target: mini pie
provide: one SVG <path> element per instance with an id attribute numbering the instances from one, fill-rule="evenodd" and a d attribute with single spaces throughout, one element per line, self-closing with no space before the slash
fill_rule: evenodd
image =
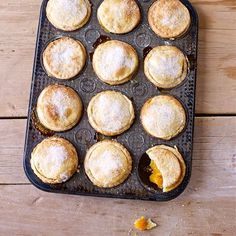
<path id="1" fill-rule="evenodd" d="M 158 0 L 153 3 L 150 8 L 148 12 L 148 21 L 151 28 L 157 35 L 163 38 L 176 38 L 181 36 L 189 29 L 191 22 L 190 14 L 187 8 L 178 0 Z"/>
<path id="2" fill-rule="evenodd" d="M 137 26 L 141 19 L 140 9 L 139 8 L 135 0 L 104 0 L 99 7 L 97 11 L 97 17 L 100 24 L 104 29 L 105 30 L 112 33 L 119 34 L 127 33 L 131 31 Z"/>
<path id="3" fill-rule="evenodd" d="M 38 118 L 41 124 L 47 128 L 54 131 L 63 131 L 68 130 L 75 126 L 78 122 L 81 117 L 82 113 L 82 104 L 81 100 L 79 96 L 72 88 L 61 85 L 50 85 L 44 89 L 39 96 L 36 109 Z"/>
<path id="4" fill-rule="evenodd" d="M 174 189 L 180 185 L 184 177 L 186 172 L 186 168 L 185 163 L 181 155 L 176 147 L 173 148 L 168 146 L 163 145 L 159 145 L 151 148 L 146 152 L 150 159 L 151 159 L 151 163 L 150 166 L 152 170 L 152 173 L 149 178 L 151 182 L 156 183 L 159 188 L 163 189 L 163 192 L 168 192 Z"/>
<path id="5" fill-rule="evenodd" d="M 183 107 L 179 101 L 175 98 L 171 96 L 167 95 L 160 95 L 152 98 L 145 102 L 144 106 L 142 107 L 141 114 L 141 121 L 143 126 L 147 133 L 157 138 L 160 138 L 165 140 L 169 140 L 174 137 L 178 134 L 184 129 L 186 122 L 186 116 L 185 111 Z"/>
<path id="6" fill-rule="evenodd" d="M 93 60 L 92 62 L 94 70 L 99 78 L 104 82 L 112 85 L 116 85 L 121 84 L 131 79 L 133 75 L 136 71 L 138 67 L 138 56 L 136 52 L 133 47 L 126 43 L 116 40 L 111 40 L 106 42 L 99 45 L 96 49 L 93 55 Z"/>
<path id="7" fill-rule="evenodd" d="M 36 146 L 33 150 L 30 161 L 31 167 L 36 175 L 45 183 L 54 184 L 61 183 L 66 181 L 77 171 L 78 165 L 78 158 L 76 150 L 74 146 L 68 141 L 62 138 L 56 137 L 51 137 L 46 139 L 45 139 Z"/>
<path id="8" fill-rule="evenodd" d="M 85 64 L 87 55 L 84 47 L 80 41 L 67 37 L 62 37 L 50 43 L 49 43 L 43 53 L 43 61 L 44 67 L 48 75 L 54 77 L 58 79 L 68 79 L 72 78 L 78 74 L 83 68 Z"/>
<path id="9" fill-rule="evenodd" d="M 51 24 L 57 28 L 66 31 L 73 31 L 78 29 L 85 25 L 89 19 L 91 14 L 91 6 L 88 0 L 49 0 L 47 4 L 46 11 L 47 17 Z"/>
<path id="10" fill-rule="evenodd" d="M 94 129 L 98 132 L 105 135 L 110 136 L 118 135 L 129 129 L 133 122 L 134 118 L 134 109 L 132 103 L 126 96 L 119 92 L 113 91 L 106 91 L 99 93 L 91 99 L 87 109 L 89 122 Z"/>
<path id="11" fill-rule="evenodd" d="M 178 85 L 186 78 L 188 67 L 187 61 L 184 55 L 177 47 L 173 46 L 157 46 L 150 51 L 146 57 L 144 63 L 144 70 L 145 74 L 150 81 L 155 85 L 160 88 L 172 88 Z"/>
<path id="12" fill-rule="evenodd" d="M 129 153 L 125 147 L 119 143 L 115 141 L 109 140 L 105 140 L 100 142 L 99 142 L 92 146 L 88 151 L 85 158 L 84 165 L 86 173 L 89 178 L 93 183 L 95 185 L 99 187 L 105 188 L 114 187 L 122 183 L 127 178 L 131 171 L 132 167 L 132 159 Z"/>

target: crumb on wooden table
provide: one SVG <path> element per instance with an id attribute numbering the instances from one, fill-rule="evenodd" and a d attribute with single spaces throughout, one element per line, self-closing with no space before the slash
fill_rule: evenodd
<path id="1" fill-rule="evenodd" d="M 154 228 L 158 225 L 157 224 L 153 222 L 150 218 L 147 219 L 143 216 L 142 215 L 139 219 L 135 220 L 134 225 L 135 228 L 142 231 L 147 230 L 153 229 Z"/>

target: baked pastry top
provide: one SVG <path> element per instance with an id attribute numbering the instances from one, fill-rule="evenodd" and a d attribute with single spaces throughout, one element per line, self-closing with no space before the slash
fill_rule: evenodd
<path id="1" fill-rule="evenodd" d="M 157 35 L 163 38 L 176 38 L 181 36 L 189 29 L 191 22 L 190 14 L 187 8 L 178 0 L 158 0 L 153 3 L 150 8 L 148 12 L 148 21 L 151 28 Z"/>
<path id="2" fill-rule="evenodd" d="M 94 129 L 98 132 L 108 136 L 112 136 L 120 134 L 129 129 L 133 122 L 134 118 L 134 109 L 132 103 L 126 96 L 119 92 L 113 91 L 105 91 L 99 93 L 95 96 L 90 101 L 87 109 L 89 122 Z"/>
<path id="3" fill-rule="evenodd" d="M 38 98 L 37 105 L 36 109 L 38 118 L 41 124 L 47 128 L 54 131 L 63 131 L 71 129 L 72 127 L 76 125 L 81 117 L 82 113 L 82 104 L 81 100 L 79 96 L 72 88 L 61 85 L 50 85 L 45 88 L 41 93 Z"/>
<path id="4" fill-rule="evenodd" d="M 66 181 L 77 171 L 78 165 L 78 158 L 76 150 L 72 144 L 68 141 L 62 138 L 58 137 L 52 137 L 45 139 L 41 142 L 34 148 L 32 153 L 30 163 L 31 163 L 31 167 L 36 175 L 45 183 L 54 184 L 61 183 Z"/>
<path id="5" fill-rule="evenodd" d="M 113 187 L 118 185 L 122 183 L 126 179 L 130 173 L 132 168 L 132 159 L 129 153 L 125 147 L 119 143 L 115 141 L 109 140 L 106 140 L 99 142 L 92 146 L 88 151 L 85 158 L 84 164 L 85 170 L 87 175 L 94 185 L 105 188 Z"/>
<path id="6" fill-rule="evenodd" d="M 146 57 L 144 63 L 144 70 L 145 74 L 150 81 L 155 85 L 160 88 L 172 88 L 180 84 L 187 76 L 188 66 L 186 58 L 182 52 L 178 48 L 174 46 L 157 46 L 150 51 Z"/>
<path id="7" fill-rule="evenodd" d="M 100 24 L 104 30 L 105 30 L 112 33 L 119 34 L 127 33 L 131 31 L 137 26 L 140 21 L 141 17 L 140 10 L 135 0 L 104 0 L 99 7 L 97 11 L 97 17 Z"/>
<path id="8" fill-rule="evenodd" d="M 133 75 L 136 71 L 138 67 L 138 56 L 134 48 L 128 44 L 124 42 L 116 40 L 111 40 L 101 44 L 96 48 L 94 53 L 92 62 L 94 70 L 99 78 L 104 82 L 112 85 L 116 85 L 121 84 L 131 79 Z"/>
<path id="9" fill-rule="evenodd" d="M 160 138 L 165 140 L 169 140 L 174 137 L 181 132 L 184 128 L 186 124 L 186 116 L 185 111 L 183 107 L 179 101 L 175 98 L 171 96 L 167 95 L 160 95 L 152 98 L 146 101 L 142 108 L 141 113 L 141 121 L 144 128 L 146 132 L 155 137 Z"/>
<path id="10" fill-rule="evenodd" d="M 46 11 L 47 17 L 51 24 L 57 28 L 66 31 L 73 31 L 78 29 L 85 25 L 89 19 L 91 14 L 91 6 L 88 0 L 49 0 L 47 4 Z"/>
<path id="11" fill-rule="evenodd" d="M 48 75 L 54 77 L 58 79 L 68 79 L 72 78 L 78 74 L 83 68 L 85 64 L 87 56 L 86 51 L 84 47 L 80 41 L 67 37 L 61 37 L 48 44 L 46 48 L 43 53 L 43 61 L 44 67 Z"/>
<path id="12" fill-rule="evenodd" d="M 151 148 L 146 152 L 147 154 L 151 160 L 151 164 L 150 164 L 152 171 L 152 173 L 150 177 L 150 181 L 158 185 L 159 188 L 163 189 L 163 192 L 167 192 L 172 190 L 174 189 L 181 184 L 186 172 L 186 168 L 185 163 L 181 155 L 176 147 L 173 148 L 165 145 L 159 145 Z"/>

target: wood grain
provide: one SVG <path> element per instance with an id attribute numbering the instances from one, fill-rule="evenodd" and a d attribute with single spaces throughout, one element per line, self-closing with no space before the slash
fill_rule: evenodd
<path id="1" fill-rule="evenodd" d="M 233 197 L 216 198 L 205 198 L 199 197 L 194 200 L 185 196 L 181 197 L 174 201 L 161 203 L 152 202 L 97 198 L 65 195 L 57 195 L 46 193 L 36 189 L 30 185 L 22 186 L 0 186 L 0 199 L 1 203 L 0 208 L 1 213 L 0 224 L 0 229 L 1 235 L 51 235 L 49 236 L 58 235 L 105 236 L 113 236 L 144 235 L 155 236 L 159 235 L 164 236 L 181 236 L 185 235 L 204 236 L 208 235 L 215 236 L 220 236 L 222 235 L 233 236 L 236 230 L 235 221 L 235 208 L 236 201 Z M 159 226 L 151 231 L 137 234 L 133 227 L 133 221 L 143 215 L 151 217 Z"/>
<path id="2" fill-rule="evenodd" d="M 236 98 L 235 94 L 236 90 L 236 73 L 234 65 L 236 60 L 236 41 L 232 39 L 232 34 L 235 34 L 235 39 L 236 37 L 236 31 L 213 30 L 201 29 L 199 36 L 199 46 L 198 75 L 197 79 L 196 102 L 196 113 L 217 114 L 227 114 L 232 113 L 236 114 Z"/>
<path id="3" fill-rule="evenodd" d="M 235 235 L 236 227 L 236 116 L 226 117 L 204 117 L 196 118 L 192 177 L 189 185 L 184 193 L 173 201 L 164 203 L 97 198 L 67 195 L 51 194 L 40 191 L 30 184 L 24 173 L 22 165 L 26 119 L 0 119 L 0 235 L 82 235 L 110 236 L 131 235 L 147 235 L 154 236 L 158 235 L 179 236 L 192 235 L 201 236 L 210 235 L 215 236 L 226 235 L 230 236 Z M 198 114 L 236 114 L 236 69 L 235 65 L 236 57 L 236 0 L 191 0 L 198 12 L 200 19 L 199 50 L 199 57 L 196 110 Z M 25 117 L 27 113 L 32 68 L 39 11 L 41 0 L 27 0 L 23 1 L 11 0 L 5 1 L 1 0 L 0 6 L 0 117 Z M 133 221 L 142 215 L 150 217 L 158 224 L 157 228 L 149 232 L 137 233 L 133 228 Z"/>
<path id="4" fill-rule="evenodd" d="M 120 200 L 53 194 L 43 192 L 30 185 L 23 172 L 22 163 L 22 156 L 25 125 L 25 120 L 0 120 L 0 133 L 5 135 L 0 137 L 0 209 L 2 217 L 0 217 L 0 235 L 49 235 L 70 235 L 112 235 L 116 236 L 127 235 L 133 224 L 134 220 L 142 215 L 150 217 L 157 222 L 159 226 L 145 235 L 171 235 L 175 236 L 190 235 L 233 235 L 236 229 L 235 221 L 236 217 L 235 207 L 236 201 L 236 184 L 235 180 L 236 168 L 236 119 L 232 117 L 221 118 L 214 117 L 210 118 L 196 118 L 192 177 L 189 185 L 184 193 L 174 201 L 163 203 L 139 201 Z M 135 235 L 134 229 L 129 235 Z M 20 183 L 25 185 L 11 185 Z"/>
<path id="5" fill-rule="evenodd" d="M 196 8 L 200 17 L 200 35 L 198 80 L 197 87 L 197 99 L 196 112 L 208 114 L 231 114 L 236 113 L 236 98 L 235 94 L 236 90 L 236 72 L 235 68 L 236 52 L 236 1 L 232 0 L 193 0 L 191 1 Z M 7 117 L 26 116 L 28 103 L 30 86 L 37 25 L 38 23 L 39 8 L 41 1 L 39 0 L 34 1 L 30 0 L 20 1 L 14 0 L 0 1 L 0 32 L 1 36 L 0 41 L 0 84 L 0 117 Z"/>
<path id="6" fill-rule="evenodd" d="M 11 0 L 7 1 L 0 1 L 0 62 L 0 84 L 1 82 L 0 91 L 0 116 L 26 116 L 30 87 L 34 53 L 39 11 L 40 0 L 26 0 L 24 1 Z"/>
<path id="7" fill-rule="evenodd" d="M 232 117 L 219 118 L 216 117 L 212 118 L 196 118 L 195 129 L 193 163 L 193 171 L 191 183 L 189 189 L 200 188 L 193 196 L 199 196 L 210 197 L 212 191 L 218 196 L 229 194 L 226 196 L 232 196 L 234 191 L 236 191 L 235 182 L 233 186 L 232 180 L 236 171 L 236 119 Z M 0 184 L 16 184 L 29 183 L 24 174 L 22 165 L 24 137 L 26 120 L 0 120 L 0 133 L 5 135 L 0 136 Z M 208 175 L 207 179 L 203 178 Z"/>
<path id="8" fill-rule="evenodd" d="M 203 29 L 228 30 L 235 30 L 236 28 L 236 19 L 234 16 L 236 9 L 236 4 L 235 0 L 191 0 L 189 1 L 193 4 L 197 11 L 199 16 L 200 24 L 200 28 Z"/>
<path id="9" fill-rule="evenodd" d="M 0 120 L 0 177 L 0 184 L 10 184 L 29 183 L 24 173 L 23 168 L 23 155 L 24 141 L 25 133 L 26 119 L 22 120 Z"/>

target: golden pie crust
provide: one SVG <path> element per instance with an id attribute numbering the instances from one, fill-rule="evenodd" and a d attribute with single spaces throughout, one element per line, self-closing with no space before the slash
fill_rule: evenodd
<path id="1" fill-rule="evenodd" d="M 189 28 L 191 23 L 191 19 L 190 14 L 187 8 L 178 0 L 158 0 L 153 3 L 150 8 L 148 12 L 148 21 L 151 28 L 157 35 L 163 38 L 177 38 L 183 35 Z"/>
<path id="2" fill-rule="evenodd" d="M 168 192 L 174 189 L 180 185 L 183 180 L 184 177 L 186 172 L 186 166 L 182 156 L 176 147 L 173 148 L 165 145 L 159 145 L 151 148 L 146 152 L 150 159 L 153 161 L 160 172 L 162 177 L 163 182 L 162 184 L 163 192 Z"/>
<path id="3" fill-rule="evenodd" d="M 164 88 L 166 89 L 175 87 L 178 85 L 186 78 L 188 69 L 188 64 L 185 56 L 177 47 L 173 46 L 157 46 L 150 51 L 146 57 L 144 63 L 144 71 L 147 78 L 156 86 L 160 88 Z"/>
<path id="4" fill-rule="evenodd" d="M 99 7 L 97 11 L 97 17 L 99 22 L 103 29 L 111 33 L 120 34 L 122 34 L 127 33 L 131 31 L 137 26 L 141 19 L 140 9 L 139 8 L 135 0 L 104 0 Z"/>
<path id="5" fill-rule="evenodd" d="M 53 131 L 65 131 L 70 129 L 76 125 L 80 119 L 82 115 L 83 106 L 79 95 L 71 88 L 63 85 L 59 85 L 50 85 L 44 89 L 41 93 L 38 98 L 37 105 L 36 109 L 38 118 L 41 124 L 47 128 Z"/>
<path id="6" fill-rule="evenodd" d="M 114 187 L 122 183 L 126 180 L 130 173 L 132 169 L 132 159 L 129 153 L 125 147 L 119 143 L 115 141 L 109 140 L 106 140 L 99 142 L 92 146 L 88 151 L 85 158 L 84 165 L 86 174 L 93 183 L 95 185 L 99 187 L 106 188 Z"/>
<path id="7" fill-rule="evenodd" d="M 177 99 L 172 96 L 168 95 L 160 95 L 149 99 L 145 103 L 142 108 L 141 113 L 141 122 L 146 132 L 155 137 L 160 139 L 169 140 L 179 134 L 184 128 L 186 124 L 186 116 L 185 111 L 181 103 Z"/>
<path id="8" fill-rule="evenodd" d="M 124 83 L 130 80 L 134 74 L 137 70 L 138 66 L 138 56 L 134 48 L 128 44 L 124 42 L 116 40 L 111 40 L 106 42 L 99 45 L 94 51 L 92 65 L 93 63 L 93 68 L 98 77 L 104 82 L 111 85 L 116 85 Z"/>
<path id="9" fill-rule="evenodd" d="M 44 67 L 48 75 L 54 77 L 58 79 L 70 79 L 76 76 L 83 68 L 85 64 L 87 56 L 85 48 L 80 41 L 73 39 L 69 37 L 61 37 L 48 44 L 46 48 L 43 53 L 43 61 Z"/>
<path id="10" fill-rule="evenodd" d="M 30 164 L 31 162 L 31 167 L 36 175 L 40 179 L 45 183 L 54 184 L 65 182 L 77 171 L 78 165 L 78 158 L 76 150 L 74 146 L 68 141 L 62 138 L 56 137 L 51 137 L 46 139 L 45 139 L 36 146 L 33 150 L 31 157 Z"/>
<path id="11" fill-rule="evenodd" d="M 91 13 L 91 6 L 88 0 L 49 0 L 47 4 L 46 11 L 47 17 L 51 24 L 57 28 L 64 31 L 73 31 L 78 29 L 85 25 L 88 21 L 90 17 Z"/>
<path id="12" fill-rule="evenodd" d="M 134 113 L 134 109 L 131 101 L 126 96 L 119 92 L 113 91 L 105 91 L 99 93 L 90 100 L 87 110 L 89 123 L 96 131 L 100 133 L 108 136 L 112 136 L 120 134 L 129 129 L 133 122 L 135 117 Z"/>

